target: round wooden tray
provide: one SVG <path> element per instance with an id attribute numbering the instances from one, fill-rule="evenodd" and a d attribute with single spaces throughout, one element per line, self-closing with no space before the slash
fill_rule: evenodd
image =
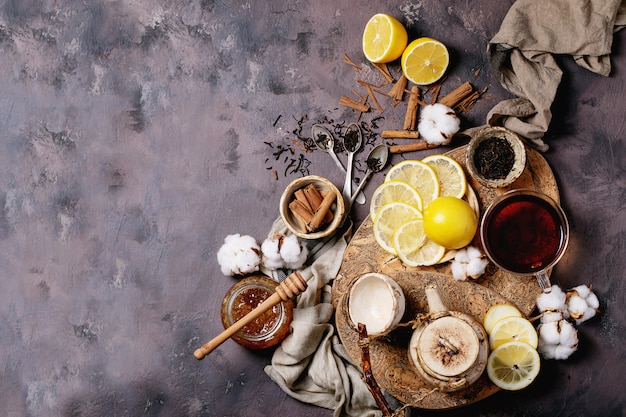
<path id="1" fill-rule="evenodd" d="M 424 289 L 427 284 L 434 283 L 438 286 L 442 299 L 449 309 L 469 314 L 481 323 L 488 308 L 494 304 L 508 302 L 516 305 L 527 317 L 534 310 L 536 297 L 542 292 L 534 277 L 511 274 L 499 269 L 490 263 L 484 275 L 476 282 L 457 282 L 452 276 L 449 262 L 429 267 L 407 267 L 398 259 L 381 248 L 376 242 L 373 234 L 371 219 L 367 218 L 356 231 L 344 253 L 343 262 L 332 288 L 332 298 L 336 313 L 336 325 L 339 336 L 355 364 L 361 364 L 361 350 L 358 344 L 358 334 L 349 322 L 348 313 L 342 300 L 352 282 L 365 273 L 378 272 L 386 274 L 395 279 L 404 291 L 407 301 L 407 308 L 403 322 L 414 320 L 419 313 L 426 313 L 428 309 Z M 473 385 L 457 392 L 447 393 L 436 391 L 423 381 L 409 360 L 407 350 L 411 328 L 399 328 L 386 337 L 375 339 L 370 344 L 370 358 L 374 376 L 380 387 L 405 404 L 424 409 L 449 409 L 476 402 L 498 391 L 485 374 Z M 486 188 L 467 175 L 468 183 L 477 193 L 481 214 L 495 197 L 511 189 L 526 188 L 539 190 L 559 201 L 558 189 L 555 178 L 546 160 L 536 151 L 527 148 L 527 161 L 525 171 L 510 187 L 499 189 Z M 446 153 L 465 167 L 465 145 Z M 476 236 L 471 245 L 481 247 L 480 239 Z"/>

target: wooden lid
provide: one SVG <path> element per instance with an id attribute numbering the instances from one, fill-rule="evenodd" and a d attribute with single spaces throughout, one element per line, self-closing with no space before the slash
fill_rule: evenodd
<path id="1" fill-rule="evenodd" d="M 450 316 L 446 316 L 433 321 L 425 327 L 420 336 L 417 348 L 421 364 L 425 371 L 436 377 L 449 377 L 461 375 L 471 369 L 475 363 L 479 352 L 479 340 L 472 326 L 460 318 Z"/>

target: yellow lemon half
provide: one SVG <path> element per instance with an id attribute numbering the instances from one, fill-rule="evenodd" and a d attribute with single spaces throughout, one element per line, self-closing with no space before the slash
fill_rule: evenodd
<path id="1" fill-rule="evenodd" d="M 449 54 L 445 45 L 439 41 L 428 37 L 422 37 L 411 42 L 406 48 L 402 54 L 401 65 L 403 72 L 407 79 L 417 85 L 429 85 L 441 79 L 448 67 L 449 61 Z"/>
<path id="2" fill-rule="evenodd" d="M 408 40 L 408 35 L 404 26 L 396 19 L 386 14 L 380 13 L 373 16 L 367 23 L 364 30 L 362 42 L 362 46 L 365 57 L 372 63 L 385 63 L 393 61 L 401 56 L 406 47 Z"/>

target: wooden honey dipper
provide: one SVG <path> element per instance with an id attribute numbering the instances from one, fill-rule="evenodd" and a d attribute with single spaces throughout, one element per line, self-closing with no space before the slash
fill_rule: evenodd
<path id="1" fill-rule="evenodd" d="M 198 361 L 202 359 L 229 338 L 263 314 L 282 301 L 287 301 L 305 291 L 307 287 L 307 283 L 298 272 L 294 272 L 276 287 L 274 293 L 268 298 L 254 309 L 214 338 L 194 351 L 194 355 Z"/>

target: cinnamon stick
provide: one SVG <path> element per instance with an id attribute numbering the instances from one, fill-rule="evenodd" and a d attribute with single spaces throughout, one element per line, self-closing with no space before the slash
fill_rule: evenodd
<path id="1" fill-rule="evenodd" d="M 307 226 L 313 217 L 313 213 L 306 208 L 303 203 L 298 200 L 294 199 L 289 203 L 289 208 L 293 216 L 294 216 L 300 227 L 303 231 L 307 230 Z"/>
<path id="2" fill-rule="evenodd" d="M 324 198 L 319 206 L 316 211 L 313 217 L 308 224 L 307 230 L 314 231 L 318 229 L 323 223 L 325 217 L 329 212 L 331 206 L 335 200 L 337 194 L 333 193 L 328 193 Z"/>
<path id="3" fill-rule="evenodd" d="M 369 339 L 366 327 L 364 323 L 358 323 L 358 333 L 359 335 L 358 344 L 361 348 L 361 356 L 363 373 L 361 377 L 366 384 L 368 389 L 372 395 L 377 405 L 382 412 L 384 416 L 389 417 L 393 416 L 393 412 L 390 407 L 372 373 L 369 350 Z"/>
<path id="4" fill-rule="evenodd" d="M 392 87 L 387 93 L 388 96 L 392 98 L 396 102 L 402 101 L 405 89 L 408 81 L 405 75 L 403 73 L 398 80 L 394 83 Z"/>
<path id="5" fill-rule="evenodd" d="M 386 130 L 381 132 L 381 137 L 384 139 L 418 139 L 419 135 L 418 131 L 412 130 L 411 131 L 407 130 Z"/>
<path id="6" fill-rule="evenodd" d="M 303 189 L 300 189 L 296 191 L 295 190 L 294 195 L 295 199 L 299 201 L 312 213 L 315 211 L 311 206 L 308 199 L 307 198 Z"/>
<path id="7" fill-rule="evenodd" d="M 394 81 L 392 76 L 391 75 L 387 66 L 385 63 L 373 63 L 373 66 L 384 76 L 388 83 L 390 83 Z"/>
<path id="8" fill-rule="evenodd" d="M 474 92 L 473 88 L 469 82 L 466 82 L 461 85 L 453 90 L 445 96 L 438 101 L 442 104 L 454 109 L 467 97 Z"/>
<path id="9" fill-rule="evenodd" d="M 357 82 L 365 87 L 368 92 L 369 97 L 371 98 L 375 106 L 379 112 L 379 113 L 383 113 L 383 111 L 382 107 L 379 103 L 374 94 L 371 84 L 361 80 L 357 80 Z"/>
<path id="10" fill-rule="evenodd" d="M 359 102 L 355 100 L 350 97 L 343 95 L 342 95 L 340 99 L 339 104 L 343 106 L 352 108 L 361 112 L 368 112 L 371 108 L 368 104 Z"/>
<path id="11" fill-rule="evenodd" d="M 419 141 L 412 142 L 408 144 L 397 145 L 393 145 L 389 146 L 389 152 L 392 154 L 398 154 L 408 152 L 424 150 L 429 149 L 433 149 L 438 147 L 441 145 L 430 144 L 425 141 L 421 140 Z"/>
<path id="12" fill-rule="evenodd" d="M 418 103 L 420 91 L 417 86 L 412 86 L 407 106 L 403 128 L 406 130 L 415 130 L 417 118 Z"/>
<path id="13" fill-rule="evenodd" d="M 323 201 L 327 194 L 322 194 L 317 188 L 314 184 L 309 184 L 303 189 L 303 193 L 309 204 L 311 208 L 311 213 L 314 215 L 319 209 Z M 323 223 L 327 223 L 332 221 L 334 217 L 332 212 L 328 211 L 323 219 Z M 310 218 L 307 223 L 311 221 Z"/>

